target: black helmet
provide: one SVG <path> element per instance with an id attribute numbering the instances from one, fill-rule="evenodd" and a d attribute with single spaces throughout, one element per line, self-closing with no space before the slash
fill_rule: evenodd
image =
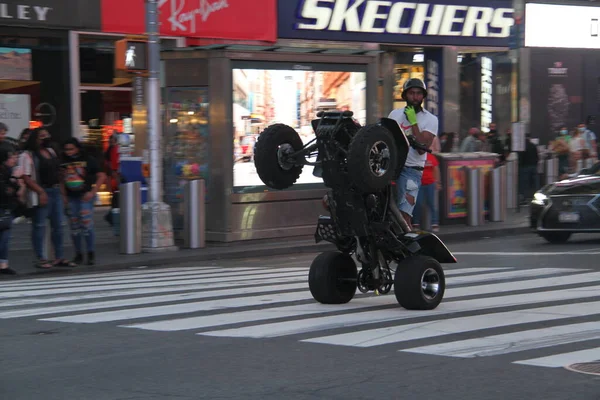
<path id="1" fill-rule="evenodd" d="M 424 97 L 427 97 L 427 90 L 425 84 L 421 79 L 415 78 L 411 78 L 404 83 L 403 87 L 402 98 L 406 101 L 405 94 L 408 89 L 414 88 L 418 88 L 422 89 L 424 93 Z"/>

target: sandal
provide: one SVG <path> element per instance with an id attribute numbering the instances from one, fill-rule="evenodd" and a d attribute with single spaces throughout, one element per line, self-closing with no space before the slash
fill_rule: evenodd
<path id="1" fill-rule="evenodd" d="M 64 260 L 66 259 L 62 259 L 60 260 L 56 260 L 52 265 L 55 267 L 75 267 L 78 265 L 75 263 L 70 261 Z"/>
<path id="2" fill-rule="evenodd" d="M 44 259 L 41 259 L 34 263 L 34 265 L 36 268 L 45 269 L 50 269 L 54 266 L 49 261 Z"/>

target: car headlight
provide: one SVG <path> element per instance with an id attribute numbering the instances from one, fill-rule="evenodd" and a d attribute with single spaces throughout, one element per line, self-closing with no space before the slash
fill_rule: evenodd
<path id="1" fill-rule="evenodd" d="M 536 192 L 534 195 L 534 199 L 532 201 L 533 204 L 540 205 L 542 206 L 547 204 L 548 202 L 548 197 L 544 194 L 540 192 Z"/>

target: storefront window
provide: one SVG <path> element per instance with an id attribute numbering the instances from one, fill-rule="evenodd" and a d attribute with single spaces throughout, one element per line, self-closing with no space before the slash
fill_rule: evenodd
<path id="1" fill-rule="evenodd" d="M 234 144 L 233 165 L 234 193 L 259 192 L 267 190 L 257 174 L 253 161 L 254 144 L 262 130 L 275 123 L 287 124 L 296 130 L 305 144 L 314 139 L 314 133 L 311 127 L 311 122 L 320 110 L 350 110 L 354 112 L 354 117 L 363 125 L 366 121 L 366 66 L 326 64 L 297 65 L 290 63 L 274 63 L 240 62 L 234 64 L 233 75 L 233 96 Z M 322 187 L 322 179 L 313 175 L 313 166 L 304 166 L 302 174 L 292 189 L 305 189 L 313 187 Z"/>
<path id="2" fill-rule="evenodd" d="M 8 126 L 8 137 L 16 141 L 24 129 L 45 126 L 57 141 L 65 139 L 70 132 L 69 85 L 63 83 L 68 81 L 68 53 L 65 36 L 56 33 L 57 37 L 25 37 L 29 35 L 35 35 L 40 32 L 30 32 L 25 29 L 19 29 L 20 36 L 0 32 L 0 121 Z M 6 28 L 7 33 L 12 29 Z"/>
<path id="3" fill-rule="evenodd" d="M 183 229 L 183 193 L 186 182 L 197 179 L 204 179 L 208 188 L 209 170 L 209 127 L 208 114 L 209 110 L 208 89 L 202 86 L 201 88 L 177 89 L 173 88 L 167 89 L 167 129 L 164 142 L 164 185 L 165 201 L 172 207 L 173 227 L 176 231 Z"/>
<path id="4" fill-rule="evenodd" d="M 413 78 L 424 80 L 424 66 L 400 65 L 396 64 L 394 68 L 395 80 L 396 85 L 394 87 L 394 108 L 401 108 L 406 106 L 406 102 L 401 98 L 402 90 L 403 86 L 406 81 Z"/>

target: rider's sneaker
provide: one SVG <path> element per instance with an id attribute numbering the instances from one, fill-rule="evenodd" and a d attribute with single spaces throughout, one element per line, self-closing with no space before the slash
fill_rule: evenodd
<path id="1" fill-rule="evenodd" d="M 432 232 L 437 233 L 439 232 L 439 226 L 437 225 L 432 225 Z"/>
<path id="2" fill-rule="evenodd" d="M 412 229 L 415 230 L 421 229 L 420 228 L 420 224 L 412 224 Z"/>

